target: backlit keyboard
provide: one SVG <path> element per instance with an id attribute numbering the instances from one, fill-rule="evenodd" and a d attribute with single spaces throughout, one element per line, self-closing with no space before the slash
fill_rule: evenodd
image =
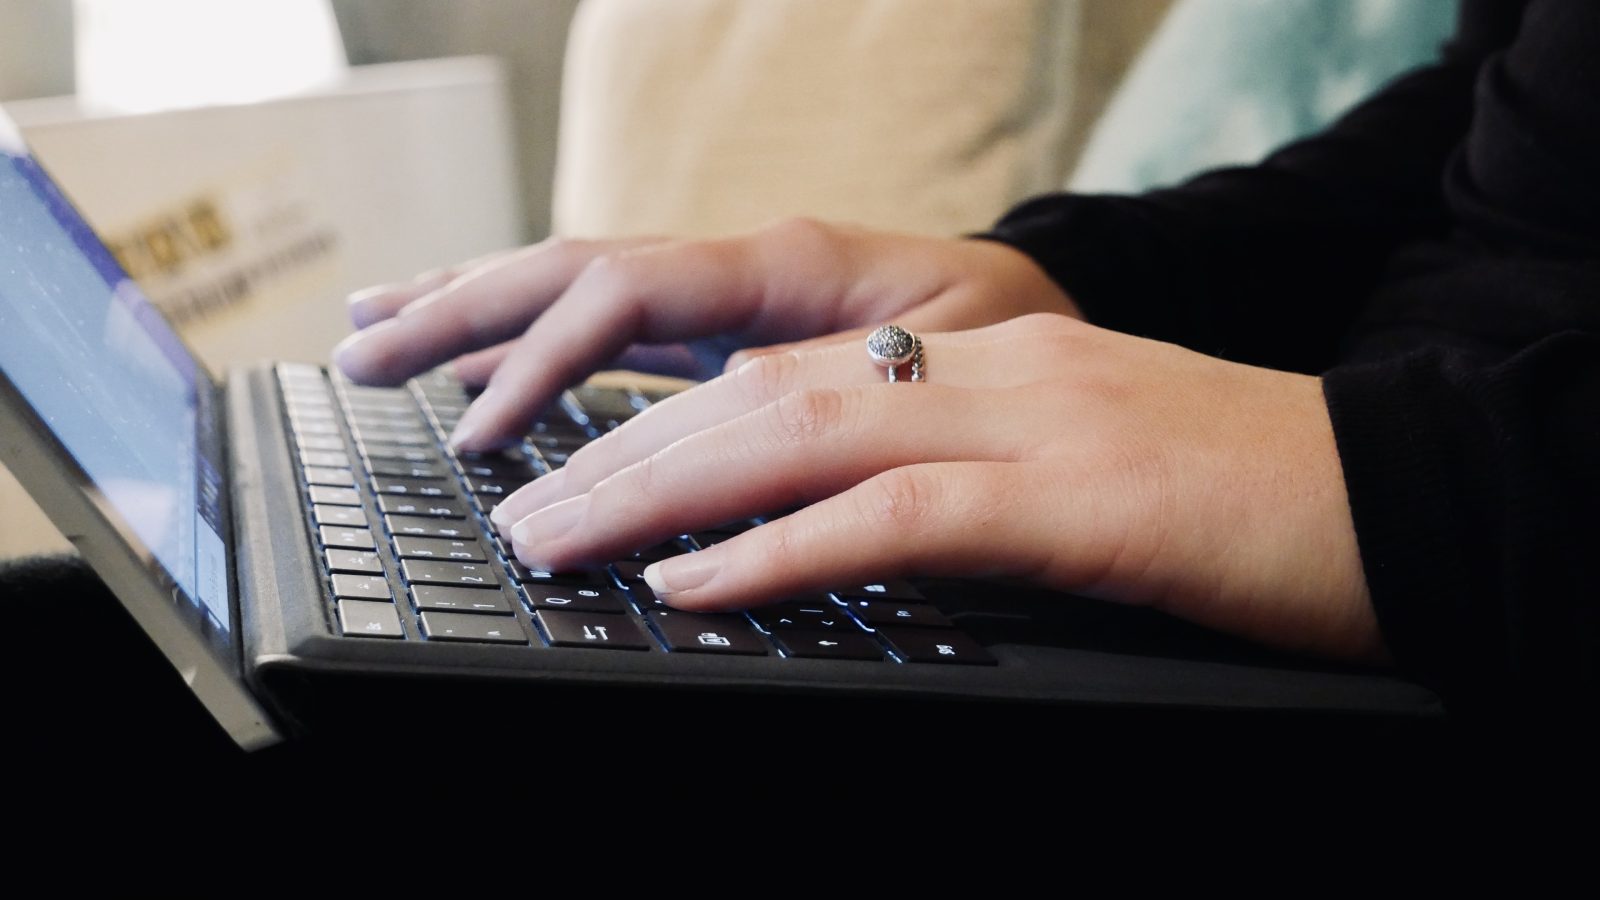
<path id="1" fill-rule="evenodd" d="M 329 618 L 335 632 L 354 639 L 520 645 L 533 652 L 557 648 L 909 663 L 993 665 L 989 652 L 958 629 L 909 582 L 890 581 L 810 595 L 736 614 L 690 614 L 661 605 L 641 576 L 651 562 L 704 548 L 760 524 L 756 519 L 685 535 L 592 572 L 556 573 L 528 569 L 518 562 L 487 516 L 503 497 L 561 466 L 576 449 L 667 395 L 646 390 L 585 385 L 567 391 L 518 447 L 491 453 L 454 452 L 445 441 L 470 403 L 460 384 L 443 372 L 430 373 L 396 389 L 359 386 L 314 366 L 283 364 L 277 370 L 315 551 L 324 569 Z"/>

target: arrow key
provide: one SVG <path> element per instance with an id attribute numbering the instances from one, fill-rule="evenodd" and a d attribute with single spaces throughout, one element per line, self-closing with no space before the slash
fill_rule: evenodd
<path id="1" fill-rule="evenodd" d="M 774 632 L 774 638 L 789 656 L 803 658 L 883 661 L 884 655 L 876 641 L 861 633 L 849 633 L 785 629 Z"/>

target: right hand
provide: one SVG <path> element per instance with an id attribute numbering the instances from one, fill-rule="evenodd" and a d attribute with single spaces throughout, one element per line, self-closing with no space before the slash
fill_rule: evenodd
<path id="1" fill-rule="evenodd" d="M 413 284 L 369 289 L 351 297 L 352 317 L 360 330 L 338 346 L 334 358 L 347 375 L 359 383 L 393 384 L 454 359 L 463 379 L 488 385 L 457 427 L 452 443 L 467 450 L 489 450 L 517 438 L 561 390 L 603 367 L 633 343 L 665 344 L 728 332 L 753 345 L 793 341 L 806 345 L 858 339 L 872 327 L 892 321 L 914 331 L 947 331 L 980 327 L 1038 311 L 1079 315 L 1076 306 L 1030 258 L 1015 249 L 991 241 L 924 238 L 795 219 L 734 238 L 691 241 L 648 239 L 605 241 L 552 240 L 421 277 Z M 730 367 L 749 357 L 788 346 L 737 353 Z"/>

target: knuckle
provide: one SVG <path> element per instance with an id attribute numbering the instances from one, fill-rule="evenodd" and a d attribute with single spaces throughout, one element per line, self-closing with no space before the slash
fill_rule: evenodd
<path id="1" fill-rule="evenodd" d="M 784 446 L 802 445 L 814 441 L 838 429 L 844 417 L 844 398 L 838 390 L 810 388 L 788 394 L 772 405 L 773 429 L 780 444 Z"/>
<path id="2" fill-rule="evenodd" d="M 626 253 L 606 252 L 595 256 L 586 263 L 576 280 L 607 295 L 626 297 L 633 295 L 637 286 L 636 270 Z"/>
<path id="3" fill-rule="evenodd" d="M 873 490 L 868 494 L 869 516 L 874 523 L 889 526 L 904 533 L 921 531 L 930 518 L 943 493 L 943 484 L 924 470 L 912 467 L 892 470 L 872 479 Z"/>

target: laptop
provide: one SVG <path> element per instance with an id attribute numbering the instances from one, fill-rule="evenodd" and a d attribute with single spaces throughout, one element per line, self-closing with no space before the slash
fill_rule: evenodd
<path id="1" fill-rule="evenodd" d="M 359 386 L 313 364 L 270 363 L 242 366 L 215 380 L 116 262 L 0 114 L 0 456 L 235 742 L 248 750 L 324 729 L 364 727 L 386 717 L 478 709 L 485 697 L 518 703 L 647 692 L 656 704 L 687 696 L 806 697 L 888 704 L 1006 702 L 1099 708 L 1267 711 L 1433 717 L 1441 711 L 1433 693 L 1386 673 L 1294 659 L 1194 628 L 1161 615 L 998 582 L 892 580 L 848 586 L 735 614 L 691 615 L 657 603 L 639 575 L 650 561 L 703 548 L 761 523 L 756 519 L 681 537 L 591 572 L 532 572 L 516 562 L 486 515 L 500 498 L 561 466 L 572 451 L 661 398 L 643 387 L 579 385 L 543 416 L 520 446 L 493 454 L 454 453 L 444 441 L 470 400 L 446 370 L 392 389 Z"/>

